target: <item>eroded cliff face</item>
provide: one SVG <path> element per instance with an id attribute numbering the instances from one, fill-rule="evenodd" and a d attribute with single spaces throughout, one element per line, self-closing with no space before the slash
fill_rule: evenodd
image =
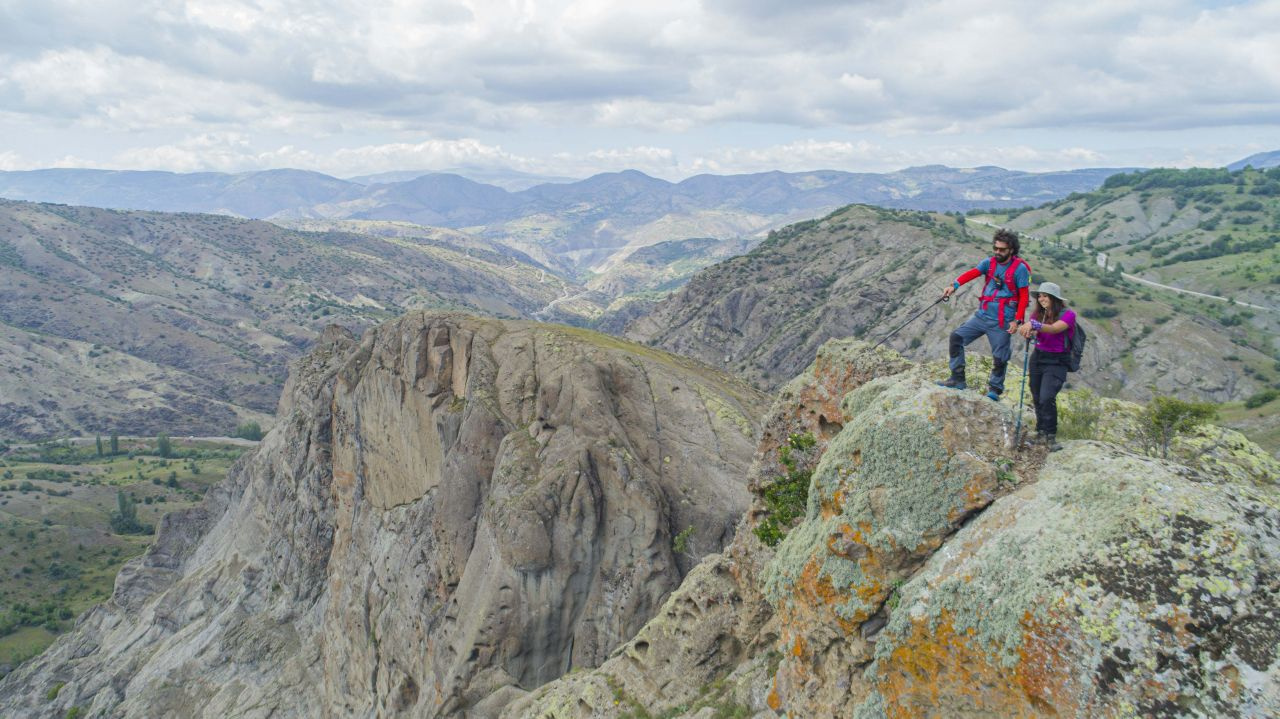
<path id="1" fill-rule="evenodd" d="M 746 473 L 762 408 L 760 395 L 745 385 L 687 360 L 572 328 L 417 313 L 367 332 L 359 342 L 334 330 L 295 369 L 281 402 L 279 426 L 196 511 L 166 518 L 153 549 L 123 572 L 112 600 L 86 613 L 72 633 L 0 683 L 0 715 L 60 716 L 77 705 L 95 716 L 485 716 L 571 669 L 596 666 L 644 624 L 701 556 L 724 547 L 747 504 Z M 66 682 L 54 702 L 44 696 L 58 682 Z"/>
<path id="2" fill-rule="evenodd" d="M 1017 418 L 1012 407 L 933 385 L 931 372 L 857 341 L 824 345 L 812 367 L 784 388 L 766 422 L 750 481 L 759 494 L 798 467 L 812 470 L 803 519 L 772 549 L 756 537 L 770 510 L 757 500 L 727 550 L 704 559 L 649 623 L 597 670 L 564 677 L 509 706 L 505 717 L 623 716 L 637 708 L 673 716 L 906 717 L 1275 716 L 1280 706 L 1280 464 L 1236 433 L 1211 427 L 1177 442 L 1167 462 L 1133 452 L 1133 405 L 1109 401 L 1102 425 L 1111 442 L 1069 442 L 1061 452 L 1012 447 Z M 795 451 L 797 435 L 813 437 L 813 447 Z"/>

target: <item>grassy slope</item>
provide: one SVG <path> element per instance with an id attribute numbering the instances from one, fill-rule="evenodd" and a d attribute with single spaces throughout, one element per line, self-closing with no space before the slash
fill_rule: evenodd
<path id="1" fill-rule="evenodd" d="M 117 491 L 135 497 L 138 521 L 155 526 L 163 514 L 196 505 L 210 486 L 220 481 L 243 447 L 173 439 L 172 446 L 178 458 L 164 459 L 156 455 L 155 440 L 124 440 L 118 457 L 98 457 L 93 446 L 70 448 L 59 444 L 11 451 L 0 460 L 0 554 L 0 664 L 15 664 L 44 650 L 80 613 L 110 596 L 117 572 L 124 563 L 144 552 L 153 535 L 124 535 L 113 532 L 109 516 L 117 509 Z"/>

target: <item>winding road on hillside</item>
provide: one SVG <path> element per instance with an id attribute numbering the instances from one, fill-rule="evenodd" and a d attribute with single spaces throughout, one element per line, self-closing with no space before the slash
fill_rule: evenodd
<path id="1" fill-rule="evenodd" d="M 1206 298 L 1229 303 L 1234 303 L 1236 306 L 1274 312 L 1280 311 L 1280 309 L 1248 303 L 1223 297 L 1175 287 L 1159 283 L 1126 273 L 1120 273 L 1124 279 L 1150 286 L 1183 294 Z"/>
<path id="2" fill-rule="evenodd" d="M 569 294 L 569 285 L 564 285 L 560 288 L 563 294 L 550 302 L 540 310 L 533 313 L 533 319 L 540 321 L 546 321 L 546 314 L 558 304 L 568 301 L 575 300 L 590 294 L 591 290 L 585 290 L 573 295 Z"/>

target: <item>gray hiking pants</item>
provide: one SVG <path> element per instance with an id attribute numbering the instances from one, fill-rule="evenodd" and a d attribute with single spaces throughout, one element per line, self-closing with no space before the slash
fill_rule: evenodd
<path id="1" fill-rule="evenodd" d="M 1007 364 L 1011 354 L 1011 335 L 992 318 L 977 311 L 971 318 L 951 333 L 949 340 L 949 366 L 953 373 L 962 373 L 965 366 L 964 347 L 985 334 L 991 346 L 993 359 L 993 369 L 988 381 L 989 387 L 999 393 L 1003 393 Z"/>

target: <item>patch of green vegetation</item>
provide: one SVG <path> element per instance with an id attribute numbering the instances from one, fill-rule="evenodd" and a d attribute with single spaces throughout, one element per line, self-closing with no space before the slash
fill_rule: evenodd
<path id="1" fill-rule="evenodd" d="M 805 455 L 803 463 L 794 453 L 804 453 L 816 445 L 816 440 L 810 433 L 789 435 L 786 443 L 779 449 L 779 461 L 786 469 L 785 475 L 779 476 L 763 490 L 762 498 L 770 514 L 758 524 L 754 531 L 757 537 L 767 546 L 774 547 L 786 536 L 786 531 L 795 520 L 803 516 L 807 506 L 810 482 L 812 475 L 811 460 Z"/>
<path id="2" fill-rule="evenodd" d="M 1018 476 L 1013 470 L 1014 462 L 1011 458 L 999 457 L 994 460 L 996 471 L 996 479 L 1001 482 L 1014 483 L 1018 483 Z"/>
<path id="3" fill-rule="evenodd" d="M 1167 396 L 1157 396 L 1152 399 L 1139 417 L 1141 433 L 1148 450 L 1153 454 L 1158 450 L 1161 457 L 1167 458 L 1170 444 L 1175 436 L 1189 433 L 1202 424 L 1216 419 L 1218 415 L 1216 404 L 1206 402 L 1190 402 Z"/>
<path id="4" fill-rule="evenodd" d="M 694 527 L 690 525 L 673 537 L 672 546 L 673 552 L 679 555 L 687 554 L 690 548 L 689 543 L 694 534 Z"/>
<path id="5" fill-rule="evenodd" d="M 110 596 L 120 566 L 145 551 L 153 538 L 151 534 L 127 534 L 113 529 L 112 514 L 120 515 L 122 501 L 138 530 L 157 524 L 163 514 L 196 505 L 210 486 L 221 480 L 244 447 L 171 439 L 171 458 L 158 457 L 156 439 L 116 439 L 117 455 L 98 456 L 96 441 L 83 445 L 60 442 L 10 448 L 3 456 L 4 471 L 0 483 L 0 571 L 0 662 L 17 664 L 39 653 L 72 625 L 77 615 Z"/>
<path id="6" fill-rule="evenodd" d="M 1097 438 L 1098 425 L 1103 413 L 1102 403 L 1097 395 L 1087 389 L 1062 391 L 1058 399 L 1058 429 L 1057 436 L 1061 439 L 1076 439 L 1091 440 Z"/>
<path id="7" fill-rule="evenodd" d="M 1254 394 L 1245 400 L 1244 406 L 1249 409 L 1255 409 L 1263 406 L 1271 402 L 1280 397 L 1280 389 L 1271 388 Z"/>
<path id="8" fill-rule="evenodd" d="M 233 435 L 234 437 L 241 438 L 252 441 L 260 441 L 263 436 L 263 431 L 259 423 L 255 421 L 251 421 L 237 426 Z"/>

